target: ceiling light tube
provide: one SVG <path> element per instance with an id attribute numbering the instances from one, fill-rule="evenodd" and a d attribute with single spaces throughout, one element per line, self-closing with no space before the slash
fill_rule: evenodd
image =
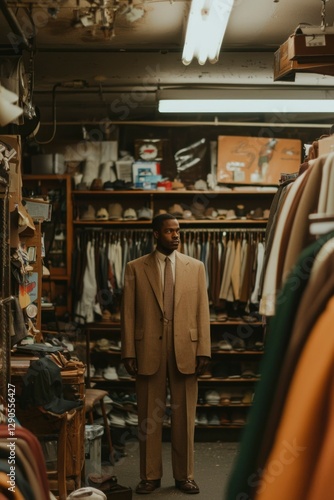
<path id="1" fill-rule="evenodd" d="M 276 100 L 268 99 L 256 100 L 252 99 L 236 100 L 228 100 L 224 99 L 216 100 L 205 100 L 201 99 L 195 100 L 190 99 L 186 100 L 159 100 L 159 112 L 166 113 L 259 113 L 308 113 L 312 112 L 323 113 L 334 113 L 334 100 L 294 100 L 284 99 Z"/>
<path id="2" fill-rule="evenodd" d="M 208 59 L 212 64 L 218 61 L 220 49 L 234 1 L 235 0 L 192 0 L 188 21 L 184 47 L 182 57 L 183 64 L 189 65 L 195 56 L 198 60 L 199 64 L 203 65 Z"/>
<path id="3" fill-rule="evenodd" d="M 162 113 L 276 113 L 308 113 L 312 112 L 321 113 L 334 113 L 334 91 L 322 90 L 310 90 L 276 88 L 274 89 L 264 89 L 216 90 L 208 91 L 205 89 L 198 89 L 186 90 L 180 89 L 174 90 L 168 89 L 160 91 L 158 95 L 159 103 L 159 111 Z"/>

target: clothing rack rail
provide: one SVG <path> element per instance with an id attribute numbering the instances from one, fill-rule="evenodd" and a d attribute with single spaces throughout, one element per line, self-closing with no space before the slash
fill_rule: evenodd
<path id="1" fill-rule="evenodd" d="M 181 233 L 185 232 L 200 233 L 246 233 L 256 233 L 260 232 L 264 233 L 266 230 L 266 228 L 231 228 L 185 228 L 181 227 L 180 230 Z M 102 234 L 111 233 L 115 234 L 124 233 L 134 234 L 145 233 L 152 233 L 152 229 L 142 228 L 133 229 L 127 228 L 121 228 L 116 230 L 107 228 L 92 228 L 88 229 L 87 228 L 83 229 L 79 229 L 78 232 L 91 233 Z"/>

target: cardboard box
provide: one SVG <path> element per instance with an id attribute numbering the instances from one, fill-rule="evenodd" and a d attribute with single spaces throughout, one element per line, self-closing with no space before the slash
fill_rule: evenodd
<path id="1" fill-rule="evenodd" d="M 287 173 L 292 173 L 298 171 L 301 163 L 302 145 L 300 140 L 290 139 L 282 139 L 258 137 L 236 136 L 218 136 L 218 145 L 217 178 L 218 183 L 229 184 L 258 184 L 275 185 L 279 184 L 279 180 L 282 172 Z"/>

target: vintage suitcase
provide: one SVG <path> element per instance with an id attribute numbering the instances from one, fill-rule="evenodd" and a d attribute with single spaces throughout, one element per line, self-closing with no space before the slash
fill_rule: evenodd
<path id="1" fill-rule="evenodd" d="M 291 34 L 287 41 L 288 45 L 288 55 L 290 60 L 296 60 L 299 62 L 333 63 L 334 51 L 334 35 L 333 31 L 330 27 L 324 31 L 319 26 L 299 26 L 292 35 Z"/>
<path id="2" fill-rule="evenodd" d="M 334 76 L 334 34 L 329 33 L 318 34 L 319 28 L 313 27 L 303 28 L 299 27 L 279 48 L 275 53 L 274 58 L 274 81 L 294 81 L 296 72 L 301 72 L 314 73 Z"/>

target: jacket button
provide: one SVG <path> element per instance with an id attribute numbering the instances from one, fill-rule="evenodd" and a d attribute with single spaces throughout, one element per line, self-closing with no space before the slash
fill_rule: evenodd
<path id="1" fill-rule="evenodd" d="M 159 339 L 162 339 L 162 336 L 159 336 Z"/>

